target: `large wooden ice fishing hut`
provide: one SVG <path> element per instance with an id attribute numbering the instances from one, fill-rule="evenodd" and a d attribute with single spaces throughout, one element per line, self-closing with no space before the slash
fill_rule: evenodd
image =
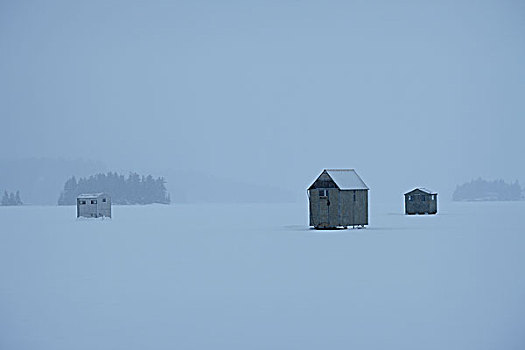
<path id="1" fill-rule="evenodd" d="M 341 227 L 356 226 L 363 227 L 368 224 L 368 193 L 369 189 L 356 172 L 352 169 L 325 169 L 308 189 L 310 221 L 310 225 L 317 229 L 331 229 Z"/>
<path id="2" fill-rule="evenodd" d="M 101 193 L 97 193 L 95 194 L 82 194 L 77 197 L 77 217 L 88 217 L 92 218 L 105 217 L 111 217 L 111 198 L 107 194 Z"/>
<path id="3" fill-rule="evenodd" d="M 415 188 L 415 189 L 404 194 L 405 202 L 405 215 L 424 214 L 437 214 L 437 193 L 428 189 L 424 188 Z"/>

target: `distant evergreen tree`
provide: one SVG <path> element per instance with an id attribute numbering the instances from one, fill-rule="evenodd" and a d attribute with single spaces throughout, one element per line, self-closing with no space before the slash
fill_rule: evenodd
<path id="1" fill-rule="evenodd" d="M 23 203 L 20 197 L 20 193 L 17 189 L 15 197 L 15 205 L 23 205 Z"/>
<path id="2" fill-rule="evenodd" d="M 74 176 L 66 181 L 63 192 L 59 196 L 58 205 L 72 205 L 76 203 L 77 196 L 82 193 L 91 193 L 104 192 L 110 195 L 114 204 L 150 204 L 154 203 L 169 204 L 170 198 L 165 186 L 165 181 L 162 177 L 155 179 L 150 175 L 142 176 L 134 172 L 129 173 L 127 180 L 123 175 L 115 173 L 109 172 L 105 174 L 102 173 L 90 176 L 89 178 L 79 178 L 78 182 Z"/>
<path id="3" fill-rule="evenodd" d="M 16 205 L 16 203 L 15 194 L 11 192 L 9 195 L 9 205 Z"/>
<path id="4" fill-rule="evenodd" d="M 10 205 L 9 199 L 9 195 L 7 191 L 4 191 L 4 193 L 2 199 L 2 203 L 1 201 L 2 206 L 6 206 Z"/>

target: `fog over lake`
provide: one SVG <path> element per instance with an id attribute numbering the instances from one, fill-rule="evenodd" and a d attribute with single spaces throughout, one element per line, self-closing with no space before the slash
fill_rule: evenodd
<path id="1" fill-rule="evenodd" d="M 100 171 L 132 171 L 166 177 L 173 199 L 212 201 L 224 198 L 224 188 L 235 187 L 242 200 L 270 200 L 281 194 L 286 200 L 306 200 L 305 189 L 323 168 L 355 168 L 371 188 L 371 197 L 381 201 L 395 197 L 416 186 L 427 186 L 449 197 L 457 184 L 479 177 L 525 183 L 525 163 L 521 160 L 524 147 L 525 5 L 518 1 L 409 1 L 401 3 L 386 1 L 220 1 L 92 1 L 78 4 L 67 1 L 24 2 L 13 1 L 0 3 L 0 165 L 2 186 L 9 190 L 34 191 L 18 184 L 26 168 L 39 169 L 51 168 L 62 175 L 45 175 L 53 191 L 31 194 L 31 203 L 52 196 L 54 204 L 64 181 L 71 175 L 84 176 Z M 14 173 L 13 162 L 22 162 Z M 206 186 L 207 190 L 186 190 Z"/>

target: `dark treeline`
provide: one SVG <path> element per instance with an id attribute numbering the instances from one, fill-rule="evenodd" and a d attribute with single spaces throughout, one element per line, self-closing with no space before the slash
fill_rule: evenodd
<path id="1" fill-rule="evenodd" d="M 1 204 L 3 206 L 14 206 L 23 205 L 23 203 L 21 200 L 19 191 L 9 193 L 5 190 L 4 193 L 2 197 Z"/>
<path id="2" fill-rule="evenodd" d="M 503 180 L 487 181 L 480 178 L 462 185 L 457 186 L 453 194 L 453 200 L 458 201 L 513 201 L 521 199 L 522 190 L 521 187 L 517 181 L 511 184 L 507 184 Z"/>
<path id="3" fill-rule="evenodd" d="M 80 178 L 77 180 L 74 176 L 67 180 L 63 190 L 58 201 L 58 205 L 72 205 L 76 204 L 76 199 L 79 194 L 86 193 L 95 193 L 104 192 L 111 196 L 112 203 L 117 204 L 150 204 L 154 203 L 169 204 L 170 198 L 165 186 L 165 180 L 161 177 L 155 179 L 150 175 L 146 176 L 142 176 L 136 173 L 130 173 L 127 178 L 123 175 L 116 173 L 109 172 L 106 174 L 101 173 L 85 178 Z"/>

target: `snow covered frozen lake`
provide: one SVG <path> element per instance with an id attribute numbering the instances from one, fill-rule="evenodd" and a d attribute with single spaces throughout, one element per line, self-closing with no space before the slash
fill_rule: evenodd
<path id="1" fill-rule="evenodd" d="M 331 231 L 315 231 L 307 228 L 307 204 L 206 204 L 134 206 L 113 206 L 113 220 L 75 220 L 75 207 L 0 207 L 0 349 L 90 349 L 498 349 L 525 349 L 525 202 L 455 203 L 442 202 L 437 216 L 403 216 L 401 203 L 382 205 L 371 203 L 369 228 Z"/>

